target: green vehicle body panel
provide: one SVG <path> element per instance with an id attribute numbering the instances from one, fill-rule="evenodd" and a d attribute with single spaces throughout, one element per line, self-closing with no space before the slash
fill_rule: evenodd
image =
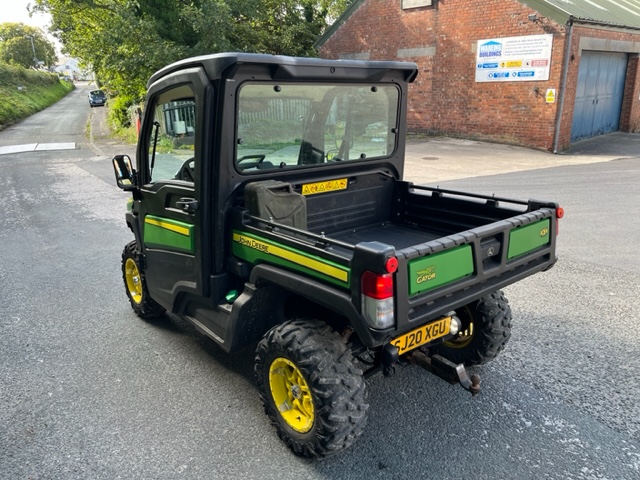
<path id="1" fill-rule="evenodd" d="M 349 268 L 322 258 L 252 234 L 240 231 L 234 229 L 232 243 L 232 253 L 237 257 L 253 264 L 268 263 L 289 268 L 293 270 L 307 274 L 318 279 L 326 281 L 343 288 L 350 288 L 350 272 Z"/>
<path id="2" fill-rule="evenodd" d="M 193 253 L 195 249 L 193 230 L 193 225 L 171 219 L 149 215 L 145 217 L 143 233 L 144 243 L 147 247 L 156 247 L 167 248 L 171 250 L 176 250 Z"/>
<path id="3" fill-rule="evenodd" d="M 474 267 L 472 249 L 470 245 L 464 245 L 444 252 L 431 255 L 411 261 L 408 266 L 409 282 L 409 295 L 411 296 L 440 287 L 468 276 L 474 273 Z"/>
<path id="4" fill-rule="evenodd" d="M 532 251 L 540 247 L 550 244 L 550 219 L 544 219 L 526 226 L 517 228 L 511 231 L 509 235 L 509 244 L 507 258 L 510 260 L 524 254 Z"/>

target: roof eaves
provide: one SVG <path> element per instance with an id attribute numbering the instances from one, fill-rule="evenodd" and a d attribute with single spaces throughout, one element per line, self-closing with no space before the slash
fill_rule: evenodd
<path id="1" fill-rule="evenodd" d="M 341 25 L 345 23 L 348 19 L 366 0 L 354 0 L 351 4 L 336 20 L 314 43 L 314 46 L 316 49 L 322 47 Z"/>
<path id="2" fill-rule="evenodd" d="M 604 21 L 587 18 L 583 18 L 571 16 L 571 21 L 573 24 L 578 23 L 590 25 L 594 25 L 619 29 L 640 30 L 640 26 L 630 25 Z"/>
<path id="3" fill-rule="evenodd" d="M 567 24 L 572 17 L 572 15 L 566 10 L 544 0 L 520 0 L 520 2 L 539 13 L 541 15 L 561 25 Z"/>
<path id="4" fill-rule="evenodd" d="M 567 24 L 575 22 L 606 27 L 636 30 L 640 29 L 640 19 L 626 15 L 626 11 L 640 15 L 640 7 L 636 4 L 629 3 L 628 7 L 611 0 L 609 8 L 604 7 L 589 0 L 518 0 L 522 3 L 543 15 L 561 24 Z"/>

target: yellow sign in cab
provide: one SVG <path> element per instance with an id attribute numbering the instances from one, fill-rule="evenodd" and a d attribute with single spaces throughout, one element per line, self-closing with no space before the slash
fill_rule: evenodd
<path id="1" fill-rule="evenodd" d="M 450 332 L 451 317 L 444 317 L 432 322 L 424 325 L 398 337 L 391 341 L 391 344 L 395 346 L 398 350 L 398 354 L 401 355 L 409 351 L 434 340 L 442 337 L 446 335 Z"/>
<path id="2" fill-rule="evenodd" d="M 347 188 L 348 184 L 347 178 L 337 179 L 328 181 L 305 184 L 302 187 L 302 195 L 306 196 L 311 195 L 328 192 L 339 190 L 343 190 Z"/>

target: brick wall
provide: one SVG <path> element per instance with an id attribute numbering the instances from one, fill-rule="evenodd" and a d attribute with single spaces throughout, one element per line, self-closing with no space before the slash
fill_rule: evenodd
<path id="1" fill-rule="evenodd" d="M 627 76 L 625 83 L 625 88 L 622 108 L 620 130 L 627 132 L 640 132 L 640 101 L 638 101 L 640 94 L 639 55 L 635 54 L 628 57 Z"/>
<path id="2" fill-rule="evenodd" d="M 545 18 L 533 23 L 527 16 L 535 11 L 514 0 L 485 0 L 481 2 L 466 0 L 435 0 L 433 7 L 402 10 L 400 0 L 365 0 L 321 47 L 320 55 L 325 58 L 368 58 L 374 60 L 403 60 L 416 62 L 419 68 L 418 79 L 409 87 L 408 129 L 412 131 L 497 141 L 553 150 L 559 102 L 547 104 L 544 95 L 547 89 L 556 89 L 556 98 L 560 99 L 565 44 L 567 40 L 567 27 Z M 540 34 L 553 34 L 553 45 L 549 81 L 475 83 L 476 44 L 479 39 Z M 567 85 L 559 139 L 560 150 L 569 145 L 579 55 L 575 55 L 568 68 Z M 638 55 L 630 63 L 629 104 L 624 106 L 624 125 L 638 125 L 640 116 L 637 79 Z M 574 27 L 572 37 L 572 49 L 577 51 L 581 36 L 602 36 L 607 38 L 640 40 L 640 34 L 621 33 Z"/>

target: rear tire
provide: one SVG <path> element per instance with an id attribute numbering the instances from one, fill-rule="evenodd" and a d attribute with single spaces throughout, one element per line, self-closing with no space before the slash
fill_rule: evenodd
<path id="1" fill-rule="evenodd" d="M 462 363 L 467 366 L 484 364 L 496 358 L 504 349 L 511 336 L 511 324 L 512 316 L 508 301 L 501 290 L 499 290 L 457 310 L 456 315 L 461 319 L 463 324 L 460 332 L 456 337 L 430 349 L 431 353 L 438 354 L 455 363 Z"/>
<path id="2" fill-rule="evenodd" d="M 149 294 L 144 274 L 140 264 L 139 255 L 137 252 L 137 243 L 134 241 L 126 245 L 122 254 L 122 272 L 127 296 L 133 309 L 138 316 L 144 319 L 156 318 L 166 311 L 165 309 L 152 299 Z"/>
<path id="3" fill-rule="evenodd" d="M 292 320 L 277 326 L 267 332 L 257 347 L 255 369 L 258 390 L 266 412 L 279 437 L 295 454 L 309 458 L 318 458 L 337 453 L 351 445 L 362 433 L 366 423 L 368 406 L 364 378 L 361 370 L 356 367 L 350 350 L 338 333 L 322 322 L 314 320 Z"/>

